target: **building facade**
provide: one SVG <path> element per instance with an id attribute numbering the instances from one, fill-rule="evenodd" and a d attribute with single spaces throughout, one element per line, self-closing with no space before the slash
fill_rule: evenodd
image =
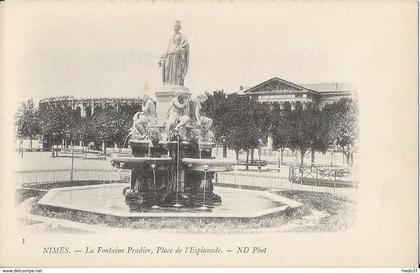
<path id="1" fill-rule="evenodd" d="M 352 98 L 356 95 L 355 87 L 347 83 L 328 83 L 306 84 L 297 84 L 275 77 L 250 88 L 240 88 L 244 95 L 247 95 L 260 102 L 279 103 L 281 108 L 283 108 L 285 103 L 290 103 L 292 110 L 299 104 L 301 105 L 303 109 L 310 103 L 317 105 L 321 110 L 327 103 L 331 103 L 345 97 Z"/>
<path id="2" fill-rule="evenodd" d="M 251 97 L 255 100 L 261 102 L 277 103 L 280 105 L 280 109 L 284 109 L 285 105 L 290 103 L 291 111 L 300 106 L 304 110 L 309 104 L 313 104 L 317 106 L 321 109 L 327 104 L 340 100 L 342 98 L 353 98 L 357 95 L 353 85 L 346 83 L 328 83 L 306 84 L 297 84 L 275 77 L 252 87 L 246 88 L 240 87 L 241 92 L 245 95 Z M 267 137 L 264 141 L 267 145 L 265 149 L 272 151 L 272 137 L 268 134 Z"/>
<path id="3" fill-rule="evenodd" d="M 126 108 L 131 108 L 137 111 L 141 111 L 142 109 L 143 100 L 138 97 L 136 98 L 76 98 L 72 96 L 62 96 L 58 97 L 51 97 L 40 100 L 39 105 L 41 107 L 46 108 L 54 106 L 68 107 L 79 112 L 81 117 L 84 117 L 93 115 L 95 111 L 109 107 L 112 107 L 117 109 Z"/>

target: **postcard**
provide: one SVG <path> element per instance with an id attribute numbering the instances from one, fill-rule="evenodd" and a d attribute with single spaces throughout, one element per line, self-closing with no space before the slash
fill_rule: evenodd
<path id="1" fill-rule="evenodd" d="M 5 1 L 0 4 L 1 59 L 0 80 L 1 102 L 0 267 L 373 267 L 416 268 L 418 264 L 418 4 L 414 1 L 120 1 Z"/>

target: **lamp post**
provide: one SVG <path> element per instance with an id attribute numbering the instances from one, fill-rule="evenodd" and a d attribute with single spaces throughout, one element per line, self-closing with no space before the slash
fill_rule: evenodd
<path id="1" fill-rule="evenodd" d="M 150 208 L 154 209 L 158 209 L 160 208 L 157 204 L 158 200 L 157 195 L 157 190 L 156 177 L 155 170 L 156 164 L 151 164 L 152 171 L 153 173 L 154 193 L 155 199 L 154 197 L 154 202 L 155 204 Z"/>
<path id="2" fill-rule="evenodd" d="M 205 202 L 206 193 L 207 179 L 207 174 L 208 166 L 207 164 L 203 166 L 204 170 L 204 181 L 201 182 L 204 182 L 203 191 L 203 195 L 202 206 L 198 209 L 203 210 L 208 210 L 208 207 L 206 207 Z"/>
<path id="3" fill-rule="evenodd" d="M 176 163 L 176 199 L 176 203 L 172 206 L 177 207 L 182 207 L 181 203 L 180 205 L 179 202 L 179 174 L 180 168 L 179 170 L 180 160 L 180 137 L 178 133 L 177 138 L 177 146 Z"/>
<path id="4" fill-rule="evenodd" d="M 261 138 L 259 139 L 258 140 L 258 171 L 261 172 L 261 156 L 262 142 Z"/>
<path id="5" fill-rule="evenodd" d="M 55 157 L 54 150 L 54 141 L 56 133 L 54 131 L 52 134 L 52 144 L 51 145 L 52 149 L 51 147 L 52 151 L 52 157 Z"/>
<path id="6" fill-rule="evenodd" d="M 226 150 L 225 145 L 226 137 L 224 136 L 221 137 L 222 143 L 222 148 L 223 158 L 226 158 L 227 156 L 227 148 Z"/>
<path id="7" fill-rule="evenodd" d="M 74 173 L 74 147 L 73 138 L 72 134 L 71 134 L 69 129 L 67 129 L 66 132 L 66 138 L 70 138 L 71 142 L 72 151 L 71 156 L 71 171 L 70 180 L 73 181 Z"/>
<path id="8" fill-rule="evenodd" d="M 337 145 L 336 140 L 335 139 L 332 146 L 331 159 L 331 163 L 330 165 L 332 168 L 334 160 L 334 155 Z"/>
<path id="9" fill-rule="evenodd" d="M 23 141 L 21 138 L 19 141 L 19 152 L 21 156 L 22 159 L 23 157 Z"/>
<path id="10" fill-rule="evenodd" d="M 71 139 L 72 153 L 72 155 L 71 160 L 72 158 L 71 165 L 71 181 L 73 181 L 73 176 L 74 172 L 73 174 L 74 166 L 74 147 L 73 136 Z"/>
<path id="11" fill-rule="evenodd" d="M 55 156 L 58 157 L 59 148 L 59 144 L 57 142 L 55 152 Z"/>

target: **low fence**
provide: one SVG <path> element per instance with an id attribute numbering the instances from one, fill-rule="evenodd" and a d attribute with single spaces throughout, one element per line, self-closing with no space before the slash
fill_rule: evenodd
<path id="1" fill-rule="evenodd" d="M 356 187 L 357 183 L 352 176 L 352 171 L 348 168 L 336 168 L 321 166 L 289 166 L 289 181 L 293 183 L 306 184 L 313 184 L 317 186 L 320 184 L 335 187 Z"/>
<path id="2" fill-rule="evenodd" d="M 289 173 L 265 172 L 256 172 L 234 171 L 216 173 L 214 181 L 215 185 L 228 185 L 236 187 L 272 189 L 300 190 L 318 192 L 341 193 L 348 193 L 351 187 L 356 187 L 357 185 L 354 181 L 344 180 L 342 178 L 347 178 L 346 173 L 339 170 L 324 172 L 320 169 L 317 169 L 317 174 L 313 171 L 306 170 L 301 167 L 290 167 Z M 131 177 L 130 170 L 119 169 L 115 170 L 105 169 L 43 169 L 41 170 L 33 170 L 19 171 L 15 172 L 17 185 L 21 187 L 25 187 L 38 184 L 79 182 L 88 181 L 92 181 L 112 183 L 121 182 L 129 182 Z M 312 178 L 318 174 L 318 180 L 314 183 L 307 183 L 315 181 Z M 302 167 L 306 169 L 311 167 Z M 332 174 L 334 178 L 332 181 Z"/>
<path id="3" fill-rule="evenodd" d="M 319 182 L 318 184 L 314 183 L 300 183 L 300 181 L 290 179 L 290 171 L 287 173 L 263 172 L 229 171 L 231 172 L 220 172 L 215 175 L 215 185 L 224 185 L 242 188 L 258 188 L 262 189 L 285 190 L 312 191 L 310 192 L 322 192 L 336 194 L 348 194 L 353 192 L 351 187 L 347 186 L 344 186 L 337 180 L 335 185 L 333 184 Z"/>
<path id="4" fill-rule="evenodd" d="M 25 152 L 51 152 L 52 149 L 50 148 L 16 148 L 15 151 L 21 153 L 22 151 Z"/>
<path id="5" fill-rule="evenodd" d="M 231 171 L 229 172 L 224 172 L 216 173 L 215 179 L 215 183 L 229 184 L 234 185 L 241 186 L 254 187 L 271 188 L 269 189 L 278 188 L 282 188 L 289 184 L 288 176 L 284 174 L 273 172 L 259 172 L 237 171 Z"/>
<path id="6" fill-rule="evenodd" d="M 130 170 L 123 170 L 119 169 L 115 170 L 103 169 L 44 169 L 40 170 L 31 170 L 19 171 L 15 172 L 16 182 L 19 186 L 23 186 L 36 184 L 51 183 L 67 182 L 76 181 L 89 181 L 124 182 L 129 182 L 131 173 Z"/>

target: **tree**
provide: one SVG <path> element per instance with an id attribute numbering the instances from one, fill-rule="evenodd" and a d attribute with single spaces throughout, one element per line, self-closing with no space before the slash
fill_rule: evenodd
<path id="1" fill-rule="evenodd" d="M 252 151 L 259 146 L 259 139 L 263 138 L 268 134 L 271 121 L 270 107 L 268 103 L 259 103 L 246 96 L 235 94 L 226 95 L 222 90 L 217 90 L 211 94 L 207 94 L 208 99 L 203 105 L 203 110 L 204 114 L 212 118 L 214 131 L 216 140 L 223 142 L 223 157 L 227 156 L 227 147 L 232 148 L 235 152 L 238 161 L 240 150 L 244 150 L 247 156 L 246 162 L 248 170 L 249 162 L 249 156 Z"/>
<path id="2" fill-rule="evenodd" d="M 32 140 L 36 137 L 41 133 L 40 118 L 39 120 L 38 110 L 35 106 L 33 99 L 30 99 L 25 102 L 23 102 L 17 113 L 15 117 L 17 129 L 17 133 L 19 137 L 24 138 L 29 138 L 30 142 L 30 146 L 32 149 Z"/>
<path id="3" fill-rule="evenodd" d="M 253 103 L 250 105 L 253 107 L 252 110 L 253 120 L 259 131 L 259 137 L 261 138 L 266 136 L 269 134 L 272 121 L 271 106 L 268 102 L 262 102 L 264 103 L 254 101 L 252 100 Z"/>
<path id="4" fill-rule="evenodd" d="M 311 158 L 311 164 L 315 163 L 315 151 L 322 152 L 326 152 L 333 142 L 331 135 L 329 131 L 329 125 L 328 120 L 323 112 L 320 111 L 318 107 L 312 104 L 309 104 L 306 110 L 306 114 L 310 116 L 311 123 L 309 124 L 310 128 L 309 131 L 311 132 L 310 136 L 312 139 L 310 146 Z"/>
<path id="5" fill-rule="evenodd" d="M 86 143 L 93 142 L 97 139 L 95 139 L 96 135 L 94 129 L 95 128 L 93 119 L 90 115 L 86 117 L 82 117 L 74 126 L 73 130 L 74 138 L 80 141 L 82 141 L 82 145 L 86 147 Z"/>
<path id="6" fill-rule="evenodd" d="M 280 162 L 283 163 L 284 153 L 284 149 L 290 146 L 290 142 L 292 129 L 290 125 L 290 118 L 291 108 L 289 103 L 285 104 L 284 110 L 280 109 L 280 105 L 278 103 L 274 103 L 272 109 L 272 121 L 270 129 L 270 133 L 273 139 L 273 148 L 280 150 Z"/>
<path id="7" fill-rule="evenodd" d="M 246 167 L 248 170 L 248 163 L 250 150 L 258 147 L 258 128 L 255 124 L 253 118 L 253 113 L 251 104 L 252 102 L 248 98 L 235 95 L 231 95 L 229 98 L 232 111 L 226 113 L 229 118 L 231 126 L 226 139 L 228 146 L 235 151 L 237 160 L 239 159 L 239 151 L 244 150 L 246 154 Z"/>
<path id="8" fill-rule="evenodd" d="M 261 148 L 262 140 L 267 137 L 270 133 L 271 124 L 272 120 L 271 105 L 267 102 L 259 103 L 261 102 L 252 101 L 255 102 L 251 105 L 254 107 L 252 112 L 253 116 L 253 121 L 255 125 L 258 129 L 258 145 L 259 153 L 261 152 Z M 254 150 L 252 147 L 251 152 L 251 160 L 254 160 Z"/>
<path id="9" fill-rule="evenodd" d="M 216 141 L 220 143 L 221 142 L 223 146 L 223 157 L 226 158 L 227 156 L 227 146 L 226 137 L 230 130 L 231 126 L 231 121 L 227 118 L 227 114 L 231 109 L 227 96 L 223 90 L 217 90 L 206 94 L 208 98 L 206 102 L 203 103 L 202 108 L 203 114 L 213 119 L 213 129 Z"/>
<path id="10" fill-rule="evenodd" d="M 249 156 L 251 151 L 259 146 L 259 140 L 267 134 L 270 121 L 269 105 L 257 102 L 246 96 L 242 96 L 237 94 L 233 94 L 228 96 L 226 112 L 224 114 L 224 120 L 229 121 L 228 130 L 226 133 L 226 140 L 229 147 L 235 150 L 237 160 L 240 149 L 246 152 L 246 168 L 249 169 Z"/>
<path id="11" fill-rule="evenodd" d="M 326 151 L 326 150 L 331 142 L 331 138 L 329 136 L 327 123 L 321 114 L 321 112 L 314 104 L 309 104 L 305 110 L 299 107 L 290 113 L 290 126 L 291 130 L 290 139 L 290 148 L 297 150 L 300 154 L 300 162 L 302 166 L 306 152 L 311 151 L 311 162 L 314 163 L 314 159 L 315 151 Z"/>
<path id="12" fill-rule="evenodd" d="M 305 115 L 304 111 L 298 109 L 291 112 L 290 117 L 290 125 L 292 129 L 291 132 L 290 144 L 290 148 L 296 150 L 300 153 L 301 159 L 301 165 L 303 165 L 303 161 L 305 154 L 310 148 L 310 143 L 311 141 L 307 117 Z"/>
<path id="13" fill-rule="evenodd" d="M 68 141 L 82 141 L 84 146 L 90 142 L 99 142 L 106 143 L 111 141 L 117 143 L 121 146 L 132 124 L 132 117 L 137 109 L 131 106 L 119 107 L 119 111 L 115 107 L 97 108 L 92 116 L 81 117 L 79 110 L 73 110 L 71 106 L 65 104 L 61 105 L 43 105 L 39 110 L 39 115 L 41 122 L 40 126 L 43 137 L 53 142 L 54 140 L 65 139 Z"/>
<path id="14" fill-rule="evenodd" d="M 329 131 L 332 139 L 337 145 L 343 153 L 345 157 L 347 164 L 352 165 L 352 157 L 355 143 L 358 137 L 358 109 L 357 102 L 352 99 L 348 98 L 343 98 L 331 104 L 327 104 L 323 109 L 325 115 L 328 122 Z"/>
<path id="15" fill-rule="evenodd" d="M 43 106 L 39 108 L 39 115 L 41 132 L 44 140 L 49 139 L 53 145 L 53 140 L 66 139 L 66 134 L 74 128 L 76 111 L 72 110 L 70 106 L 60 105 L 49 105 L 47 106 Z"/>
<path id="16" fill-rule="evenodd" d="M 124 140 L 127 135 L 129 130 L 132 125 L 132 118 L 127 111 L 119 111 L 114 108 L 107 108 L 96 111 L 92 118 L 92 124 L 91 128 L 93 128 L 95 133 L 95 140 L 106 144 L 108 142 L 113 142 L 117 143 L 121 147 L 123 144 Z"/>

